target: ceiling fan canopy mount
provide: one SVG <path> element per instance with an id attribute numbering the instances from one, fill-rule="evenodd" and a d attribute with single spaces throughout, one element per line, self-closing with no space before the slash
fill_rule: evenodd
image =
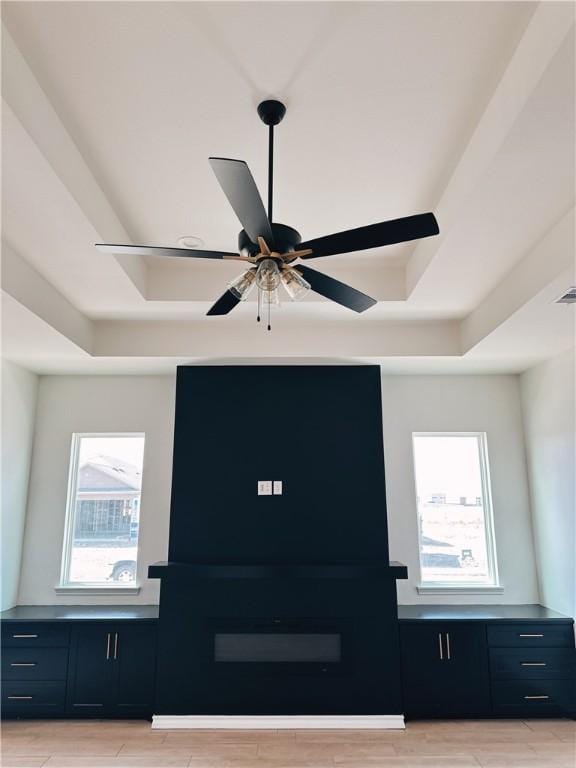
<path id="1" fill-rule="evenodd" d="M 257 109 L 259 117 L 268 128 L 268 204 L 266 210 L 250 169 L 244 161 L 219 157 L 209 157 L 210 164 L 223 191 L 242 226 L 238 239 L 238 252 L 229 252 L 155 246 L 96 244 L 97 249 L 105 253 L 216 259 L 242 261 L 248 270 L 230 283 L 227 290 L 208 311 L 208 315 L 226 315 L 246 298 L 254 284 L 258 285 L 259 299 L 269 306 L 278 302 L 277 288 L 282 283 L 291 299 L 298 300 L 310 289 L 316 293 L 357 312 L 364 312 L 376 303 L 375 299 L 323 273 L 300 264 L 293 267 L 291 262 L 375 248 L 437 235 L 440 229 L 433 213 L 425 213 L 382 222 L 303 241 L 299 232 L 290 226 L 273 222 L 274 129 L 286 115 L 286 106 L 279 101 L 271 99 L 260 102 Z"/>
<path id="2" fill-rule="evenodd" d="M 257 109 L 258 114 L 263 123 L 268 126 L 274 126 L 279 124 L 283 119 L 286 113 L 286 107 L 281 101 L 271 99 L 262 101 L 258 106 Z"/>

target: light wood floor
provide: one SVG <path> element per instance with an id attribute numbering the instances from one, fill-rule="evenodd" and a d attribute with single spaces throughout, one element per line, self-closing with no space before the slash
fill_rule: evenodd
<path id="1" fill-rule="evenodd" d="M 139 721 L 35 721 L 5 722 L 2 727 L 2 765 L 6 768 L 102 768 L 263 768 L 479 768 L 576 768 L 576 723 L 568 720 L 500 721 L 446 721 L 409 723 L 404 731 L 151 731 L 149 723 Z"/>

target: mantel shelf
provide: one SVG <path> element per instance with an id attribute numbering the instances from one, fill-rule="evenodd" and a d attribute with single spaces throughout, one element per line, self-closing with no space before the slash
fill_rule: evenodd
<path id="1" fill-rule="evenodd" d="M 248 564 L 228 563 L 210 564 L 171 562 L 163 561 L 150 565 L 148 571 L 149 578 L 164 578 L 172 576 L 179 578 L 218 579 L 292 579 L 296 578 L 341 579 L 377 578 L 384 579 L 407 579 L 407 569 L 405 565 L 394 561 L 389 564 L 375 563 L 350 563 L 306 564 Z"/>

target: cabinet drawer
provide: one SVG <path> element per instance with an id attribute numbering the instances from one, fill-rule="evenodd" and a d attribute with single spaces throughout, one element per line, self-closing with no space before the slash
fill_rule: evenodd
<path id="1" fill-rule="evenodd" d="M 2 681 L 16 680 L 20 681 L 31 680 L 65 680 L 66 676 L 68 659 L 68 648 L 36 648 L 25 647 L 21 648 L 4 648 L 2 655 Z"/>
<path id="2" fill-rule="evenodd" d="M 67 646 L 69 643 L 69 626 L 57 625 L 46 623 L 20 623 L 4 622 L 1 628 L 2 640 L 3 647 L 50 647 Z"/>
<path id="3" fill-rule="evenodd" d="M 526 648 L 490 648 L 490 673 L 493 680 L 520 679 L 556 679 L 573 677 L 576 670 L 576 651 L 568 648 Z"/>
<path id="4" fill-rule="evenodd" d="M 488 646 L 497 647 L 574 647 L 574 636 L 572 624 L 501 624 L 488 624 Z"/>
<path id="5" fill-rule="evenodd" d="M 3 715 L 14 715 L 63 714 L 65 698 L 65 681 L 46 681 L 40 682 L 18 681 L 7 681 L 2 684 L 2 693 L 1 698 Z"/>
<path id="6" fill-rule="evenodd" d="M 526 716 L 547 714 L 562 715 L 571 717 L 575 707 L 576 680 L 524 680 L 522 681 L 493 681 L 492 686 L 492 697 L 494 713 L 499 714 Z"/>

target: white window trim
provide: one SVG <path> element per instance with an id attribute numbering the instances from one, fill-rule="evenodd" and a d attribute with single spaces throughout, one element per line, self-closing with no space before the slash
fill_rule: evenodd
<path id="1" fill-rule="evenodd" d="M 458 584 L 444 584 L 432 582 L 428 582 L 417 585 L 416 589 L 418 594 L 427 595 L 450 595 L 457 593 L 461 595 L 494 594 L 503 594 L 504 590 L 504 586 L 496 585 Z"/>
<path id="2" fill-rule="evenodd" d="M 104 595 L 113 593 L 119 595 L 139 594 L 140 586 L 137 581 L 131 586 L 108 584 L 101 582 L 92 583 L 72 582 L 68 580 L 70 569 L 74 529 L 75 502 L 77 489 L 79 449 L 82 438 L 121 437 L 145 437 L 145 432 L 80 432 L 72 434 L 67 490 L 66 511 L 61 562 L 60 581 L 54 588 L 56 594 L 81 594 Z"/>
<path id="3" fill-rule="evenodd" d="M 499 580 L 497 551 L 496 546 L 487 443 L 487 433 L 478 431 L 429 431 L 429 432 L 412 432 L 412 463 L 414 482 L 417 522 L 419 583 L 416 588 L 419 594 L 439 595 L 460 594 L 502 594 L 504 589 Z M 420 523 L 418 505 L 418 495 L 414 446 L 415 437 L 476 437 L 479 450 L 482 495 L 484 506 L 484 512 L 488 567 L 492 580 L 483 584 L 423 581 L 420 555 L 421 551 Z"/>
<path id="4" fill-rule="evenodd" d="M 89 583 L 74 583 L 67 585 L 57 585 L 54 589 L 55 593 L 61 595 L 87 594 L 92 595 L 108 595 L 112 593 L 116 595 L 132 595 L 140 593 L 140 585 L 130 587 L 120 586 L 107 586 L 103 584 L 96 585 Z"/>

